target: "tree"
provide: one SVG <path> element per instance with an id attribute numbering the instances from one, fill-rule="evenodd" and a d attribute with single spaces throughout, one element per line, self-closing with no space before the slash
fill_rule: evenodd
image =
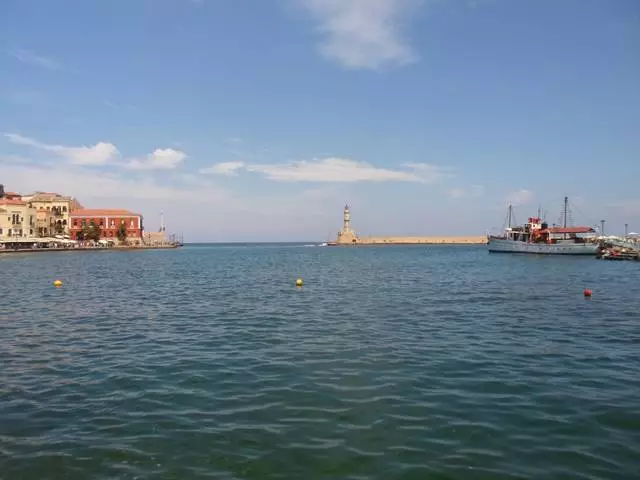
<path id="1" fill-rule="evenodd" d="M 126 227 L 124 223 L 121 223 L 119 227 L 117 232 L 117 236 L 118 240 L 122 243 L 125 243 L 127 238 L 127 234 Z"/>
<path id="2" fill-rule="evenodd" d="M 100 240 L 101 236 L 101 231 L 100 227 L 93 222 L 91 222 L 90 225 L 84 225 L 82 229 L 81 235 L 84 240 L 92 240 L 96 242 Z"/>

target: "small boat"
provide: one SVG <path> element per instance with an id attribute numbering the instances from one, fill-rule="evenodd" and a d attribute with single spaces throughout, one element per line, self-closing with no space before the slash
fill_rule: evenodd
<path id="1" fill-rule="evenodd" d="M 512 205 L 509 206 L 508 219 L 508 224 L 503 235 L 499 236 L 488 235 L 488 252 L 521 253 L 568 255 L 596 255 L 600 249 L 595 237 L 596 229 L 586 226 L 567 226 L 568 197 L 565 198 L 563 227 L 550 226 L 538 216 L 529 218 L 526 224 L 518 226 L 512 226 Z"/>

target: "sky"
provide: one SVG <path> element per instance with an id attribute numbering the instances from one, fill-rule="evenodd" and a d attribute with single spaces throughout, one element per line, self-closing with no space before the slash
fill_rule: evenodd
<path id="1" fill-rule="evenodd" d="M 351 206 L 353 228 L 361 235 L 480 235 L 503 228 L 508 204 L 514 204 L 516 220 L 523 221 L 541 208 L 550 224 L 559 220 L 564 196 L 568 195 L 575 223 L 592 225 L 606 218 L 606 234 L 640 229 L 640 2 L 631 0 L 5 0 L 0 3 L 0 180 L 10 192 L 54 191 L 76 197 L 88 208 L 124 208 L 141 213 L 147 230 L 157 230 L 162 210 L 168 231 L 182 233 L 186 241 L 296 241 L 333 239 L 341 226 L 344 203 Z"/>

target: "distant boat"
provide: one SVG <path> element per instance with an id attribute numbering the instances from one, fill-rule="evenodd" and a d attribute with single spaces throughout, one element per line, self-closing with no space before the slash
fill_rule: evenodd
<path id="1" fill-rule="evenodd" d="M 567 226 L 568 197 L 565 197 L 564 212 L 564 223 L 562 227 L 550 226 L 538 216 L 529 218 L 526 224 L 519 226 L 512 226 L 512 206 L 509 206 L 508 217 L 508 225 L 503 235 L 499 236 L 488 235 L 488 252 L 522 253 L 568 255 L 597 255 L 600 246 L 590 239 L 596 232 L 594 228 L 586 226 Z"/>

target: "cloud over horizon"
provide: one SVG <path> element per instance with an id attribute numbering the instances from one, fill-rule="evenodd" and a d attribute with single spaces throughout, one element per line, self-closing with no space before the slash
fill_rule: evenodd
<path id="1" fill-rule="evenodd" d="M 527 204 L 532 201 L 534 196 L 532 192 L 525 189 L 521 189 L 516 191 L 508 193 L 505 198 L 505 202 L 513 205 L 514 206 L 518 206 Z"/>
<path id="2" fill-rule="evenodd" d="M 145 157 L 141 158 L 126 158 L 123 164 L 121 153 L 113 143 L 107 142 L 99 142 L 94 145 L 77 147 L 51 144 L 44 143 L 32 138 L 13 133 L 3 133 L 9 142 L 17 145 L 26 146 L 50 152 L 66 160 L 72 165 L 98 167 L 112 165 L 134 170 L 165 170 L 175 168 L 181 164 L 187 156 L 184 152 L 172 149 L 156 149 Z"/>
<path id="3" fill-rule="evenodd" d="M 136 170 L 152 170 L 156 169 L 161 170 L 169 170 L 178 167 L 187 157 L 185 153 L 181 151 L 169 148 L 165 149 L 157 149 L 152 153 L 143 158 L 131 158 L 124 166 L 129 169 Z"/>
<path id="4" fill-rule="evenodd" d="M 369 163 L 340 157 L 331 157 L 309 161 L 301 161 L 285 163 L 259 164 L 245 164 L 241 162 L 224 162 L 199 170 L 202 174 L 236 175 L 239 170 L 243 169 L 248 172 L 262 174 L 266 179 L 281 182 L 378 182 L 393 181 L 427 183 L 432 183 L 451 175 L 449 168 L 423 163 L 412 163 L 404 164 L 405 170 L 401 170 L 377 167 Z"/>
<path id="5" fill-rule="evenodd" d="M 67 159 L 70 163 L 75 165 L 98 166 L 102 166 L 116 161 L 120 157 L 120 153 L 114 144 L 106 142 L 99 142 L 92 146 L 73 147 L 60 145 L 54 145 L 42 143 L 34 139 L 13 133 L 5 133 L 4 136 L 12 143 L 19 145 L 27 146 L 51 152 L 59 156 Z"/>

